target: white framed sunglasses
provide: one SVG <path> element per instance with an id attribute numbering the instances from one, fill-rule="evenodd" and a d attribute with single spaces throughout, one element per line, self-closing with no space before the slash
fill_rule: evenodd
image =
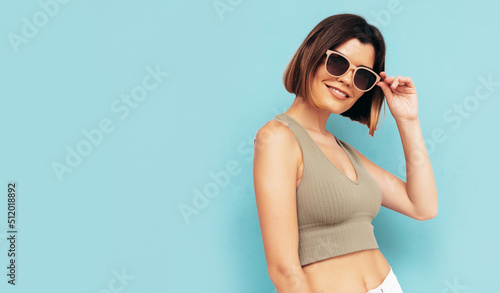
<path id="1" fill-rule="evenodd" d="M 325 68 L 328 74 L 334 77 L 340 77 L 344 75 L 354 67 L 353 82 L 354 86 L 359 90 L 363 92 L 366 92 L 372 89 L 381 78 L 376 72 L 369 68 L 364 66 L 360 67 L 354 66 L 346 56 L 339 52 L 331 50 L 327 50 L 326 53 Z"/>

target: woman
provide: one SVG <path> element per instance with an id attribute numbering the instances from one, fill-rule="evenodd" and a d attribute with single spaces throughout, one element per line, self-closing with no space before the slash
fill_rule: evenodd
<path id="1" fill-rule="evenodd" d="M 254 140 L 254 160 L 253 171 L 256 200 L 269 277 L 279 293 L 307 293 L 326 292 L 330 293 L 403 292 L 392 269 L 381 253 L 374 237 L 371 221 L 382 206 L 420 221 L 435 218 L 438 209 L 437 190 L 430 162 L 419 124 L 416 89 L 410 77 L 388 76 L 385 72 L 385 44 L 380 31 L 356 14 L 339 14 L 324 19 L 308 35 L 293 57 L 284 74 L 284 83 L 287 91 L 296 95 L 294 102 L 286 112 L 277 115 L 258 130 Z M 330 114 L 340 114 L 368 126 L 372 137 L 377 124 L 384 95 L 398 127 L 406 159 L 407 182 L 382 169 L 350 145 L 326 131 L 325 126 Z"/>

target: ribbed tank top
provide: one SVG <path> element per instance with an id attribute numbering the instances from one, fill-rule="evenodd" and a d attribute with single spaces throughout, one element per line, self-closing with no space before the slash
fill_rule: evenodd
<path id="1" fill-rule="evenodd" d="M 294 133 L 302 152 L 303 160 L 303 175 L 301 181 L 296 189 L 296 195 L 299 237 L 298 252 L 301 266 L 336 256 L 367 249 L 379 248 L 373 232 L 372 220 L 377 214 L 381 205 L 381 190 L 377 183 L 366 170 L 360 158 L 351 146 L 343 141 L 335 138 L 337 142 L 347 154 L 357 174 L 357 181 L 352 180 L 336 167 L 322 151 L 303 126 L 286 113 L 280 113 L 272 119 L 285 122 Z"/>

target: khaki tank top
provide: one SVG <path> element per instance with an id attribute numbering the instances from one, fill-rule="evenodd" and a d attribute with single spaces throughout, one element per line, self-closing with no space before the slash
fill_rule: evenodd
<path id="1" fill-rule="evenodd" d="M 372 220 L 377 214 L 381 206 L 381 190 L 376 181 L 368 173 L 358 155 L 350 145 L 335 137 L 336 141 L 347 154 L 357 174 L 357 180 L 353 181 L 337 168 L 322 151 L 303 126 L 286 113 L 280 113 L 272 119 L 285 122 L 294 133 L 302 152 L 303 160 L 303 176 L 296 190 L 296 197 L 299 235 L 298 252 L 301 266 L 329 258 L 361 250 L 379 248 L 374 235 Z"/>

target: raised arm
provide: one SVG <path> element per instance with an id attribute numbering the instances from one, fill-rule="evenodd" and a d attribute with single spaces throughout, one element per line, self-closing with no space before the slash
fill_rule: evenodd
<path id="1" fill-rule="evenodd" d="M 294 134 L 284 123 L 272 119 L 258 130 L 254 143 L 253 177 L 256 202 L 269 276 L 278 293 L 309 293 L 313 292 L 302 269 L 298 255 L 298 229 L 296 203 L 297 168 L 301 157 L 301 151 Z"/>
<path id="2" fill-rule="evenodd" d="M 415 85 L 410 77 L 388 76 L 384 71 L 379 74 L 383 80 L 376 84 L 383 90 L 390 110 L 396 121 L 401 138 L 405 156 L 407 179 L 406 183 L 378 167 L 365 158 L 362 158 L 365 164 L 382 187 L 383 197 L 383 205 L 394 210 L 420 220 L 432 219 L 438 214 L 438 197 L 436 184 L 431 164 L 422 133 L 418 116 L 418 99 Z"/>

